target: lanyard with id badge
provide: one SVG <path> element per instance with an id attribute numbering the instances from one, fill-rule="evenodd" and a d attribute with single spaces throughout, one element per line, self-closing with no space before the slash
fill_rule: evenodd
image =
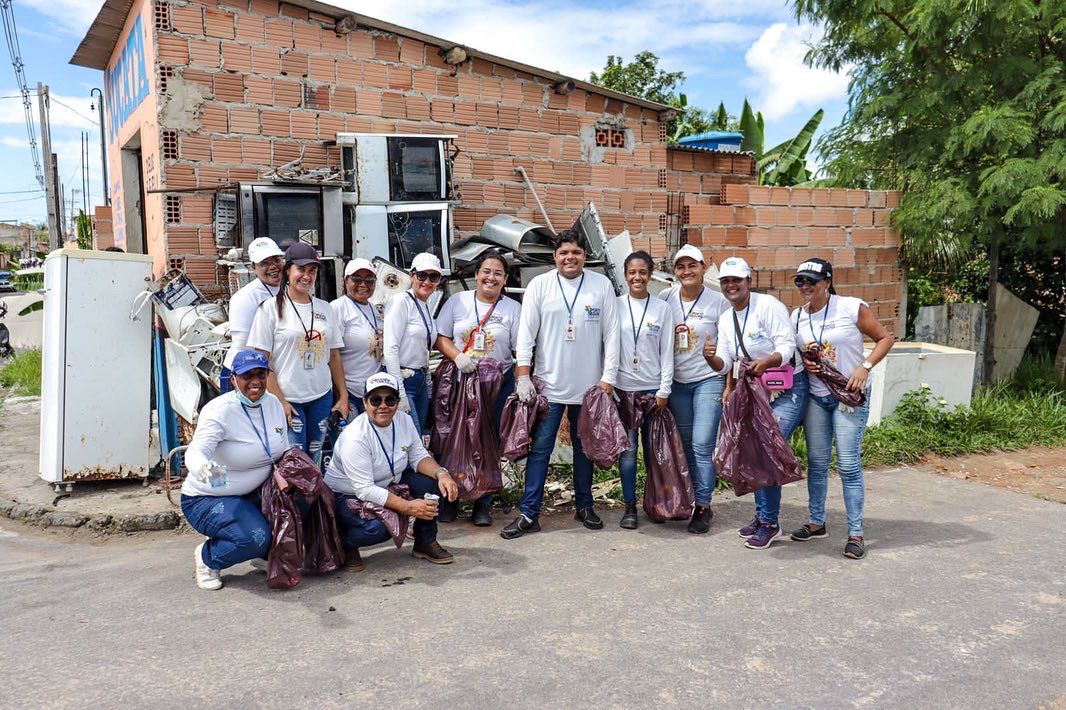
<path id="1" fill-rule="evenodd" d="M 314 339 L 319 339 L 323 336 L 318 331 L 314 330 L 314 321 L 315 315 L 313 298 L 310 304 L 311 305 L 310 330 L 304 323 L 299 311 L 291 298 L 286 295 L 295 312 L 305 335 L 305 343 L 309 345 Z M 304 370 L 313 370 L 316 364 L 316 354 L 314 350 L 309 349 L 303 353 L 302 360 Z"/>
<path id="2" fill-rule="evenodd" d="M 484 330 L 485 325 L 493 313 L 496 306 L 502 299 L 502 294 L 491 306 L 483 318 L 479 318 L 476 293 L 473 298 L 473 303 L 475 318 L 478 322 L 477 326 L 468 336 L 464 344 L 463 353 L 467 352 L 472 346 L 474 350 L 484 352 L 486 348 L 486 334 Z"/>
<path id="3" fill-rule="evenodd" d="M 651 297 L 646 297 L 643 312 L 639 324 L 635 320 L 632 307 L 632 297 L 628 295 L 627 300 L 634 342 L 634 350 L 631 362 L 632 367 L 636 368 L 640 365 L 640 361 L 637 349 L 639 344 L 639 333 L 644 324 Z"/>
<path id="4" fill-rule="evenodd" d="M 567 300 L 560 277 L 557 271 L 557 281 L 561 295 L 568 312 L 568 322 L 565 329 L 564 340 L 570 342 L 576 341 L 576 328 L 573 321 L 573 309 L 577 302 L 584 281 L 585 275 L 583 271 L 572 302 Z"/>
<path id="5" fill-rule="evenodd" d="M 691 316 L 692 312 L 701 299 L 705 291 L 705 287 L 701 287 L 701 291 L 686 313 L 684 308 L 680 288 L 678 291 L 678 298 L 683 317 L 682 324 L 675 330 L 675 351 L 684 352 L 688 350 L 690 345 L 690 338 L 695 336 L 693 328 L 687 326 L 687 319 Z"/>

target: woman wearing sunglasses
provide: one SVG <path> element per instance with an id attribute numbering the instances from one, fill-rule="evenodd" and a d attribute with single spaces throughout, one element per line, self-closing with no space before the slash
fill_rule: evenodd
<path id="1" fill-rule="evenodd" d="M 861 456 L 861 446 L 869 411 L 869 393 L 867 385 L 870 370 L 886 356 L 893 346 L 894 338 L 877 319 L 867 304 L 858 298 L 837 295 L 833 285 L 832 264 L 826 260 L 814 258 L 806 261 L 798 267 L 794 282 L 806 304 L 793 312 L 793 323 L 803 348 L 820 348 L 821 358 L 848 378 L 847 390 L 866 392 L 866 402 L 860 407 L 847 407 L 836 399 L 825 384 L 815 375 L 810 375 L 810 397 L 804 420 L 804 430 L 808 454 L 808 489 L 810 522 L 791 534 L 791 540 L 800 542 L 828 538 L 825 522 L 825 504 L 828 486 L 828 472 L 834 439 L 848 525 L 848 536 L 843 553 L 847 558 L 860 559 L 865 556 L 863 513 L 865 492 Z M 869 357 L 864 357 L 864 337 L 877 343 Z M 809 371 L 817 372 L 816 364 L 804 364 Z"/>
<path id="2" fill-rule="evenodd" d="M 355 415 L 363 413 L 363 398 L 366 379 L 382 369 L 382 332 L 384 321 L 383 309 L 369 301 L 375 290 L 377 277 L 374 265 L 367 259 L 357 258 L 352 260 L 345 266 L 344 277 L 345 294 L 330 303 L 343 333 L 343 346 L 340 353 L 351 407 Z"/>
<path id="3" fill-rule="evenodd" d="M 317 251 L 308 244 L 297 242 L 287 248 L 280 287 L 276 297 L 260 304 L 253 322 L 247 345 L 266 354 L 273 367 L 267 387 L 282 403 L 289 425 L 289 437 L 292 445 L 302 447 L 319 466 L 327 419 L 333 409 L 347 417 L 349 410 L 348 397 L 340 351 L 343 345 L 342 333 L 333 310 L 327 302 L 313 296 L 320 262 Z"/>
<path id="4" fill-rule="evenodd" d="M 718 341 L 709 349 L 711 366 L 728 376 L 723 400 L 727 400 L 741 374 L 742 362 L 748 361 L 748 373 L 759 377 L 769 369 L 792 365 L 796 341 L 787 309 L 779 300 L 768 294 L 751 292 L 751 269 L 743 258 L 731 257 L 723 261 L 719 274 L 722 292 L 732 307 L 721 314 L 718 324 Z M 781 534 L 778 522 L 781 497 L 781 486 L 771 486 L 755 492 L 756 514 L 751 523 L 737 531 L 749 549 L 764 550 Z M 792 388 L 772 392 L 771 407 L 786 442 L 803 418 L 807 408 L 808 386 L 806 372 L 798 367 L 792 374 Z"/>
<path id="5" fill-rule="evenodd" d="M 471 373 L 476 370 L 476 360 L 493 359 L 501 363 L 505 371 L 493 415 L 493 421 L 498 431 L 505 400 L 514 391 L 513 352 L 516 344 L 521 308 L 520 303 L 502 294 L 508 275 L 509 267 L 497 250 L 489 250 L 481 256 L 475 268 L 476 289 L 454 295 L 446 300 L 436 321 L 437 331 L 436 347 L 446 357 L 453 360 L 460 372 Z M 474 502 L 471 520 L 475 526 L 488 526 L 492 524 L 491 511 L 492 495 L 488 494 Z M 457 504 L 442 503 L 439 521 L 452 523 L 457 515 Z M 500 458 L 496 451 L 495 460 Z"/>
<path id="6" fill-rule="evenodd" d="M 348 502 L 356 500 L 415 518 L 413 527 L 414 543 L 413 555 L 435 564 L 449 564 L 455 559 L 437 543 L 437 499 L 442 495 L 453 502 L 458 494 L 458 487 L 447 470 L 439 465 L 424 448 L 420 434 L 409 415 L 398 411 L 401 398 L 398 381 L 388 373 L 376 373 L 365 382 L 364 412 L 343 430 L 336 443 L 333 454 L 324 476 L 325 483 L 335 492 L 338 529 L 346 549 L 346 569 L 355 573 L 363 569 L 359 548 L 386 542 L 392 534 L 378 517 L 368 518 L 353 511 Z M 411 499 L 398 495 L 397 484 L 406 486 Z"/>
<path id="7" fill-rule="evenodd" d="M 428 300 L 442 280 L 442 269 L 439 259 L 433 254 L 424 252 L 416 255 L 412 261 L 411 276 L 412 286 L 406 293 L 392 297 L 386 305 L 384 331 L 384 361 L 387 372 L 403 384 L 400 393 L 400 411 L 410 414 L 418 433 L 424 431 L 429 411 L 431 384 L 428 366 L 430 353 L 436 336 L 436 327 Z"/>

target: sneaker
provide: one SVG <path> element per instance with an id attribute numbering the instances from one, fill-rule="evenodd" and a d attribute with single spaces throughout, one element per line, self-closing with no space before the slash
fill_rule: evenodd
<path id="1" fill-rule="evenodd" d="M 603 528 L 603 522 L 595 512 L 592 507 L 577 510 L 575 516 L 575 520 L 581 522 L 587 529 L 596 530 Z"/>
<path id="2" fill-rule="evenodd" d="M 220 576 L 220 570 L 216 570 L 209 567 L 203 562 L 202 551 L 205 543 L 201 543 L 194 549 L 195 569 L 195 580 L 198 587 L 204 590 L 213 591 L 221 589 L 223 585 Z"/>
<path id="3" fill-rule="evenodd" d="M 781 534 L 780 526 L 776 525 L 763 524 L 761 523 L 758 530 L 749 538 L 745 544 L 748 548 L 760 550 L 768 549 L 774 539 L 778 538 Z"/>
<path id="4" fill-rule="evenodd" d="M 439 510 L 437 520 L 440 523 L 451 523 L 457 520 L 459 509 L 459 501 L 448 501 L 442 497 L 439 502 Z"/>
<path id="5" fill-rule="evenodd" d="M 535 518 L 532 519 L 521 513 L 515 520 L 501 530 L 500 536 L 505 539 L 514 539 L 527 534 L 538 532 L 541 530 L 539 519 Z"/>
<path id="6" fill-rule="evenodd" d="M 738 530 L 738 535 L 744 539 L 748 539 L 755 535 L 759 528 L 760 525 L 758 517 L 754 517 L 750 523 Z"/>
<path id="7" fill-rule="evenodd" d="M 843 551 L 844 556 L 853 559 L 861 559 L 865 557 L 864 538 L 850 535 Z"/>
<path id="8" fill-rule="evenodd" d="M 638 526 L 638 517 L 636 503 L 625 503 L 625 511 L 619 523 L 621 528 L 626 529 L 636 529 Z"/>
<path id="9" fill-rule="evenodd" d="M 713 517 L 713 512 L 709 506 L 703 506 L 697 505 L 694 509 L 691 519 L 688 525 L 688 532 L 696 534 L 704 534 L 708 532 L 710 528 L 711 521 Z"/>
<path id="10" fill-rule="evenodd" d="M 358 549 L 345 549 L 345 560 L 343 566 L 344 571 L 355 573 L 364 571 L 364 564 L 359 553 Z"/>
<path id="11" fill-rule="evenodd" d="M 790 540 L 801 542 L 818 539 L 823 539 L 828 537 L 827 527 L 824 525 L 818 526 L 808 523 L 790 534 Z"/>
<path id="12" fill-rule="evenodd" d="M 487 527 L 492 526 L 491 505 L 478 501 L 474 503 L 471 517 L 471 521 L 473 525 L 481 527 Z"/>
<path id="13" fill-rule="evenodd" d="M 438 542 L 434 540 L 433 542 L 425 544 L 415 543 L 412 555 L 417 558 L 424 559 L 434 564 L 442 565 L 454 563 L 454 558 L 452 554 L 443 549 Z"/>

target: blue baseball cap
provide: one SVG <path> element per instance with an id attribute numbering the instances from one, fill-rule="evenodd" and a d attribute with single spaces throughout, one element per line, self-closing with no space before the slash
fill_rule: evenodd
<path id="1" fill-rule="evenodd" d="M 235 374 L 242 375 L 251 370 L 256 369 L 262 369 L 271 370 L 267 356 L 260 352 L 255 350 L 243 350 L 236 355 L 232 364 L 231 371 Z"/>

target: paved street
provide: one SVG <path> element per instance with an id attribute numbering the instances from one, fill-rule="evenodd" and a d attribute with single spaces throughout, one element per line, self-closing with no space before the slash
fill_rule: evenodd
<path id="1" fill-rule="evenodd" d="M 88 544 L 18 533 L 0 522 L 1 608 L 0 707 L 226 707 L 311 705 L 331 707 L 623 707 L 1030 707 L 1066 702 L 1066 553 L 1059 537 L 1066 507 L 1028 496 L 910 470 L 872 475 L 868 503 L 869 559 L 858 563 L 844 558 L 839 482 L 832 481 L 831 541 L 775 544 L 769 552 L 746 551 L 734 531 L 750 514 L 750 499 L 718 501 L 711 535 L 697 539 L 675 524 L 620 531 L 614 511 L 604 532 L 579 531 L 568 516 L 555 515 L 544 533 L 510 542 L 468 525 L 445 527 L 441 539 L 459 561 L 441 569 L 384 546 L 367 557 L 366 572 L 313 578 L 289 593 L 267 590 L 263 575 L 243 565 L 225 575 L 221 593 L 199 592 L 192 582 L 193 535 L 168 534 Z M 803 489 L 790 488 L 782 515 L 787 529 L 803 522 Z"/>

